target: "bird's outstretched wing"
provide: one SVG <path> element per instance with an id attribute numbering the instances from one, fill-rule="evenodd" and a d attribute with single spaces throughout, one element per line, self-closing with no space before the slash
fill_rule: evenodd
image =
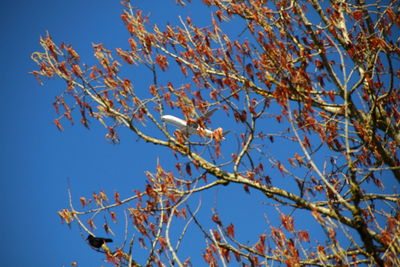
<path id="1" fill-rule="evenodd" d="M 193 134 L 201 135 L 199 133 L 203 136 L 210 138 L 212 138 L 212 130 L 208 129 L 204 126 L 204 124 L 203 120 L 207 120 L 218 108 L 214 108 L 199 116 L 196 120 L 186 121 L 171 115 L 165 115 L 161 117 L 163 121 L 175 126 L 179 128 L 182 132 L 184 134 L 188 137 Z M 229 132 L 225 132 L 223 135 L 227 134 Z"/>
<path id="2" fill-rule="evenodd" d="M 204 113 L 200 116 L 198 116 L 194 121 L 190 121 L 186 123 L 189 124 L 186 126 L 194 127 L 196 129 L 203 124 L 204 126 L 204 121 L 207 121 L 209 117 L 211 117 L 213 114 L 218 108 L 214 108 Z M 206 129 L 205 127 L 204 129 Z"/>
<path id="3" fill-rule="evenodd" d="M 210 110 L 200 116 L 199 119 L 206 119 L 212 116 L 213 114 L 218 108 L 214 108 Z"/>

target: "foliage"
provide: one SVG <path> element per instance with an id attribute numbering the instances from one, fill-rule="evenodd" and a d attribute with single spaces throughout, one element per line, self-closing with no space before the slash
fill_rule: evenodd
<path id="1" fill-rule="evenodd" d="M 98 120 L 107 130 L 107 138 L 114 142 L 119 142 L 118 131 L 125 127 L 145 141 L 174 151 L 177 163 L 166 168 L 158 164 L 154 173 L 147 172 L 147 187 L 122 200 L 117 192 L 110 201 L 104 191 L 94 195 L 92 199 L 81 198 L 83 212 L 71 205 L 58 213 L 66 223 L 77 222 L 91 235 L 99 213 L 115 221 L 117 212 L 123 210 L 134 226 L 135 241 L 114 251 L 103 246 L 108 261 L 118 266 L 178 265 L 189 266 L 191 260 L 180 256 L 180 245 L 189 227 L 197 228 L 204 233 L 203 249 L 198 251 L 209 266 L 228 265 L 258 266 L 280 263 L 290 266 L 305 265 L 356 265 L 361 263 L 391 266 L 400 265 L 400 227 L 399 196 L 391 185 L 400 182 L 399 146 L 400 142 L 399 46 L 400 8 L 399 1 L 366 1 L 268 0 L 202 0 L 212 11 L 209 27 L 197 27 L 191 18 L 181 19 L 181 25 L 167 25 L 163 30 L 128 1 L 123 2 L 124 10 L 121 17 L 130 35 L 126 48 L 107 49 L 103 44 L 93 44 L 94 55 L 99 63 L 92 66 L 86 66 L 71 45 L 56 44 L 49 34 L 39 41 L 45 51 L 33 53 L 32 58 L 39 66 L 33 73 L 41 83 L 44 78 L 58 77 L 66 81 L 66 89 L 53 103 L 58 116 L 54 121 L 59 130 L 63 130 L 62 122 L 77 116 L 86 128 L 91 120 Z M 252 245 L 240 233 L 250 229 L 240 229 L 213 209 L 211 217 L 212 227 L 199 217 L 203 210 L 191 199 L 221 186 L 227 192 L 237 185 L 243 186 L 243 194 L 261 195 L 268 209 L 277 212 L 281 219 L 278 223 L 266 213 L 267 226 Z M 199 136 L 186 136 L 184 132 L 170 128 L 160 118 L 164 114 L 180 114 L 189 122 L 200 124 Z M 124 77 L 128 65 L 146 66 L 153 76 L 148 88 L 134 88 L 135 81 Z M 230 133 L 224 137 L 221 127 L 214 130 L 211 138 L 202 137 L 201 129 L 211 122 L 218 123 L 214 116 L 207 118 L 201 115 L 215 108 L 225 115 Z M 322 228 L 325 236 L 318 242 L 312 231 L 297 228 L 296 223 L 304 214 Z M 147 249 L 146 257 L 137 258 L 137 245 Z M 230 25 L 246 28 L 239 34 L 233 34 Z M 174 226 L 177 220 L 186 222 L 179 233 Z M 271 148 L 276 145 L 291 148 L 289 152 Z M 183 0 L 177 4 L 191 6 Z M 111 227 L 105 223 L 105 230 L 110 231 Z"/>

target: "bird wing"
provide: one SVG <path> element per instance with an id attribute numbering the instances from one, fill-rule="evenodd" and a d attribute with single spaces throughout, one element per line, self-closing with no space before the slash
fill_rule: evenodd
<path id="1" fill-rule="evenodd" d="M 210 117 L 218 108 L 214 108 L 210 110 L 200 116 L 199 119 L 206 119 Z"/>
<path id="2" fill-rule="evenodd" d="M 163 121 L 164 121 L 179 128 L 183 133 L 184 134 L 188 137 L 193 134 L 198 134 L 199 122 L 201 120 L 203 120 L 208 118 L 219 108 L 214 108 L 198 117 L 195 121 L 186 121 L 171 115 L 165 115 L 161 117 Z M 211 135 L 212 131 L 206 128 L 205 128 L 203 129 L 202 129 L 207 137 L 211 137 Z"/>

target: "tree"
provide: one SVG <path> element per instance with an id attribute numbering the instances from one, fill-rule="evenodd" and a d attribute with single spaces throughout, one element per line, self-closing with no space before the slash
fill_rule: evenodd
<path id="1" fill-rule="evenodd" d="M 125 0 L 121 17 L 130 35 L 126 48 L 108 49 L 101 44 L 93 44 L 97 64 L 86 66 L 72 45 L 56 44 L 49 34 L 39 40 L 44 50 L 31 55 L 40 68 L 32 72 L 41 83 L 43 78 L 57 77 L 66 81 L 66 89 L 53 104 L 58 115 L 54 122 L 63 131 L 62 121 L 78 116 L 85 127 L 89 127 L 89 120 L 98 120 L 107 130 L 106 136 L 113 142 L 119 142 L 118 131 L 125 128 L 144 141 L 172 150 L 177 162 L 164 166 L 158 162 L 155 172 L 147 171 L 147 186 L 124 200 L 116 192 L 112 202 L 103 191 L 89 199 L 81 197 L 82 212 L 72 204 L 58 213 L 66 223 L 77 222 L 88 234 L 92 234 L 94 224 L 104 218 L 115 220 L 118 212 L 125 211 L 136 232 L 130 243 L 114 251 L 103 245 L 100 251 L 106 253 L 107 260 L 116 266 L 178 265 L 190 266 L 190 259 L 179 254 L 188 229 L 196 228 L 203 233 L 201 240 L 190 240 L 202 247 L 192 254 L 200 253 L 207 264 L 213 266 L 228 264 L 250 266 L 285 264 L 289 266 L 306 265 L 328 266 L 365 264 L 383 266 L 400 265 L 400 229 L 399 196 L 394 185 L 400 182 L 399 146 L 400 142 L 399 45 L 400 1 L 376 1 L 369 3 L 363 0 L 346 1 L 288 0 L 270 1 L 230 0 L 202 0 L 212 11 L 209 27 L 197 27 L 190 17 L 181 18 L 181 24 L 161 27 L 151 23 L 152 19 Z M 207 219 L 201 214 L 209 214 L 192 198 L 216 189 L 222 190 L 235 199 L 251 194 L 268 224 L 263 231 L 251 237 L 240 235 L 250 230 L 239 228 L 215 208 Z M 153 75 L 148 88 L 134 88 L 135 81 L 124 77 L 130 65 L 144 65 Z M 167 114 L 182 115 L 189 126 L 198 128 L 198 135 L 188 135 L 185 128 L 175 129 L 160 118 Z M 214 116 L 202 116 L 215 111 L 227 117 L 228 129 L 216 128 L 209 137 L 203 131 L 211 121 L 216 124 Z M 302 229 L 297 226 L 302 217 L 308 217 L 307 222 L 324 233 L 316 237 L 313 229 Z M 139 246 L 146 250 L 145 256 L 138 256 Z M 179 0 L 177 4 L 191 6 L 185 0 Z M 110 224 L 104 224 L 106 231 L 111 229 Z M 234 191 L 238 185 L 243 189 Z"/>

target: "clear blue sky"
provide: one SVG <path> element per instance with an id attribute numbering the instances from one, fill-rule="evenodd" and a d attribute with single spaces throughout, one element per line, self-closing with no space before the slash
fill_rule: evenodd
<path id="1" fill-rule="evenodd" d="M 81 0 L 42 0 L 32 1 L 0 1 L 0 20 L 1 34 L 0 51 L 2 61 L 0 65 L 1 84 L 0 97 L 1 135 L 0 198 L 1 212 L 0 229 L 2 238 L 1 243 L 1 265 L 17 267 L 30 266 L 68 266 L 73 261 L 77 261 L 80 266 L 100 266 L 103 262 L 100 255 L 90 249 L 82 239 L 75 223 L 71 229 L 62 224 L 56 212 L 61 209 L 68 207 L 67 186 L 67 179 L 70 179 L 73 193 L 76 199 L 80 196 L 90 197 L 93 191 L 105 190 L 111 196 L 116 190 L 125 198 L 135 189 L 142 189 L 145 179 L 144 170 L 154 170 L 157 157 L 171 157 L 170 153 L 160 151 L 158 147 L 138 142 L 134 135 L 122 131 L 122 144 L 114 146 L 106 142 L 104 137 L 105 131 L 94 122 L 89 132 L 78 123 L 72 127 L 65 125 L 65 132 L 59 132 L 52 122 L 55 114 L 51 104 L 56 96 L 64 89 L 64 83 L 58 80 L 51 80 L 41 87 L 29 72 L 37 67 L 30 59 L 31 53 L 40 49 L 39 37 L 49 31 L 56 42 L 65 42 L 73 45 L 85 62 L 93 60 L 91 43 L 103 43 L 109 48 L 126 46 L 127 34 L 120 19 L 122 8 L 118 1 Z M 152 10 L 151 15 L 161 23 L 176 23 L 177 15 L 183 13 L 176 8 L 173 0 L 152 0 L 140 5 L 147 11 Z M 255 222 L 251 209 L 243 208 L 240 214 L 233 213 L 232 220 L 249 219 L 254 226 Z M 196 7 L 186 11 L 198 22 L 203 22 L 200 10 Z M 232 207 L 240 208 L 244 204 L 231 198 Z M 144 74 L 133 73 L 133 79 Z M 261 212 L 260 221 L 264 218 Z"/>

